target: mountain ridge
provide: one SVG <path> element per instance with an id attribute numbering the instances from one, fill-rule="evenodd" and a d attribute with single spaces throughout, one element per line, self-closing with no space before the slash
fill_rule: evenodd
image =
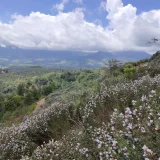
<path id="1" fill-rule="evenodd" d="M 61 51 L 41 50 L 30 50 L 15 48 L 16 49 L 10 48 L 2 48 L 1 46 L 0 51 L 0 65 L 5 66 L 14 66 L 19 65 L 23 66 L 34 65 L 39 65 L 51 67 L 57 67 L 62 68 L 60 67 L 87 68 L 97 68 L 102 67 L 105 62 L 111 59 L 116 59 L 122 62 L 135 61 L 151 57 L 152 56 L 145 52 L 128 51 L 120 52 L 113 52 L 115 53 L 109 52 L 102 52 L 104 51 L 92 52 L 72 51 Z"/>

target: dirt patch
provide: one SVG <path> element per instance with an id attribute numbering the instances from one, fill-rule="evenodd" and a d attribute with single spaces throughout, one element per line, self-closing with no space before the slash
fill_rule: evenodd
<path id="1" fill-rule="evenodd" d="M 45 104 L 45 98 L 42 99 L 36 103 L 36 106 L 33 112 L 34 113 L 36 113 L 41 107 L 42 106 Z"/>
<path id="2" fill-rule="evenodd" d="M 146 63 L 142 63 L 138 65 L 135 67 L 136 69 L 137 70 L 148 65 L 148 62 L 144 62 Z"/>

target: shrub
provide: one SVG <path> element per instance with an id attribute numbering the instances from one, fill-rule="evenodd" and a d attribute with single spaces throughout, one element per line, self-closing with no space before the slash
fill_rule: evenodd
<path id="1" fill-rule="evenodd" d="M 124 76 L 128 79 L 133 79 L 133 78 L 135 74 L 135 70 L 136 72 L 135 68 L 124 68 Z"/>

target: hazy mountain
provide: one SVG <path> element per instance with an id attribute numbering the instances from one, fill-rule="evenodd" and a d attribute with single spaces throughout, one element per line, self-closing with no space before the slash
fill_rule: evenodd
<path id="1" fill-rule="evenodd" d="M 113 52 L 115 53 L 107 52 L 98 52 L 91 54 L 87 55 L 86 57 L 89 59 L 100 60 L 100 61 L 104 59 L 116 59 L 122 61 L 122 62 L 127 61 L 137 61 L 142 59 L 149 58 L 152 56 L 150 55 L 149 54 L 145 52 L 131 51 L 125 51 L 123 52 Z"/>
<path id="2" fill-rule="evenodd" d="M 136 52 L 132 51 L 124 52 L 117 52 L 113 53 L 109 52 L 100 52 L 102 51 L 90 53 L 92 52 L 71 51 L 59 51 L 39 50 L 29 50 L 21 49 L 15 48 L 17 49 L 9 48 L 0 48 L 0 65 L 5 66 L 17 66 L 40 65 L 44 66 L 59 67 L 80 68 L 97 68 L 103 66 L 104 63 L 110 59 L 116 59 L 121 61 L 122 62 L 132 61 L 136 61 L 141 59 L 150 58 L 150 54 L 143 52 Z"/>
<path id="3" fill-rule="evenodd" d="M 115 53 L 115 59 L 119 59 L 118 60 L 127 62 L 128 61 L 137 61 L 143 59 L 152 57 L 151 56 L 151 55 L 145 52 L 135 51 L 124 51 L 126 52 L 121 52 Z"/>
<path id="4" fill-rule="evenodd" d="M 105 52 L 99 51 L 100 52 L 91 53 L 93 54 L 89 54 L 85 57 L 88 59 L 90 59 L 98 61 L 102 61 L 104 59 L 113 59 L 114 57 L 113 53 L 109 52 Z"/>

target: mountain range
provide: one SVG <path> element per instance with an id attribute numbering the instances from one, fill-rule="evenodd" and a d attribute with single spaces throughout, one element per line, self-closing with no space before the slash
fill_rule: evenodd
<path id="1" fill-rule="evenodd" d="M 0 51 L 0 66 L 7 66 L 5 67 L 14 66 L 33 66 L 37 65 L 50 67 L 63 68 L 98 68 L 103 66 L 108 60 L 115 59 L 121 61 L 122 63 L 130 61 L 137 61 L 143 59 L 152 57 L 151 56 L 151 55 L 145 52 L 134 51 L 114 52 L 104 52 L 100 51 L 96 52 L 92 52 L 72 51 L 60 51 L 40 50 L 31 50 L 25 49 L 13 48 L 7 47 L 9 48 L 2 48 L 1 46 Z"/>

